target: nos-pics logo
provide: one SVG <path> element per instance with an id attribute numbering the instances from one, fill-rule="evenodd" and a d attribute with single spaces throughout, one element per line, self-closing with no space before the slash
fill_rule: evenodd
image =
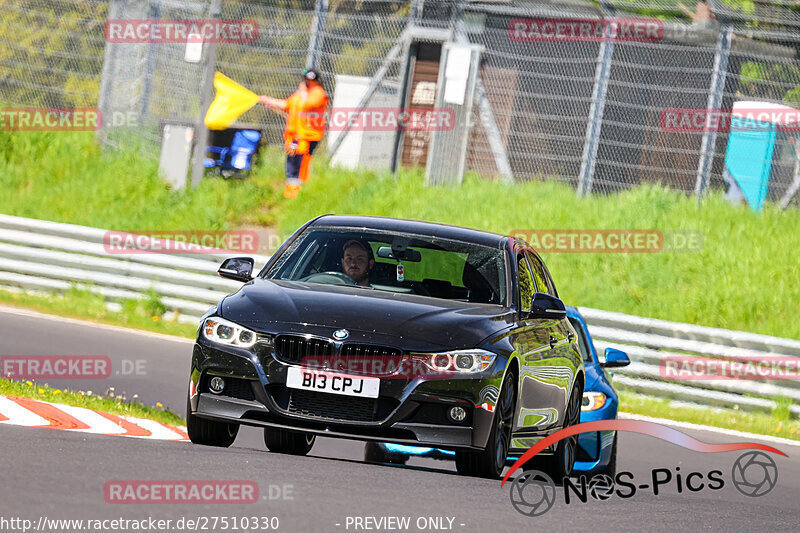
<path id="1" fill-rule="evenodd" d="M 777 483 L 777 465 L 768 452 L 786 457 L 785 453 L 768 445 L 751 442 L 729 443 L 706 443 L 668 426 L 641 420 L 602 420 L 582 423 L 562 429 L 542 439 L 524 453 L 510 468 L 504 477 L 501 486 L 511 479 L 512 474 L 519 470 L 521 474 L 511 482 L 510 501 L 517 511 L 528 516 L 538 516 L 547 512 L 555 502 L 557 491 L 552 478 L 544 472 L 524 467 L 530 461 L 540 452 L 566 438 L 586 432 L 620 431 L 646 434 L 700 453 L 720 453 L 741 450 L 747 450 L 734 462 L 730 475 L 730 481 L 739 492 L 748 497 L 758 497 L 769 493 Z M 660 487 L 674 483 L 678 493 L 722 489 L 726 483 L 721 470 L 714 470 L 707 472 L 681 472 L 679 467 L 653 469 L 648 483 L 633 483 L 634 475 L 629 472 L 619 472 L 614 476 L 598 475 L 588 480 L 584 477 L 578 478 L 577 484 L 567 477 L 561 480 L 565 504 L 577 499 L 585 504 L 589 497 L 599 500 L 605 500 L 613 496 L 629 498 L 641 490 L 650 490 L 654 495 L 658 495 Z"/>
<path id="2" fill-rule="evenodd" d="M 576 502 L 587 503 L 590 498 L 601 501 L 614 497 L 626 499 L 632 497 L 639 491 L 648 491 L 657 497 L 663 487 L 672 486 L 680 493 L 722 489 L 726 483 L 721 470 L 712 470 L 708 472 L 681 472 L 680 466 L 673 469 L 663 468 L 652 469 L 648 483 L 635 483 L 633 473 L 624 471 L 612 476 L 600 473 L 588 479 L 582 475 L 575 481 L 568 477 L 562 480 L 563 499 L 566 504 Z M 771 457 L 761 451 L 750 451 L 740 456 L 733 464 L 730 481 L 741 494 L 750 497 L 760 497 L 770 492 L 777 483 L 777 465 Z M 534 470 L 520 474 L 510 486 L 510 499 L 513 507 L 522 514 L 533 517 L 543 515 L 554 505 L 558 489 L 550 476 L 543 472 Z"/>

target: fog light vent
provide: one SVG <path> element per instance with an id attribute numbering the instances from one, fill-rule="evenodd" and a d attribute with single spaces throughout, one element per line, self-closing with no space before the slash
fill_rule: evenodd
<path id="1" fill-rule="evenodd" d="M 465 419 L 467 414 L 465 409 L 461 407 L 451 407 L 448 412 L 448 417 L 453 421 L 457 423 L 463 422 Z"/>
<path id="2" fill-rule="evenodd" d="M 209 382 L 209 388 L 212 393 L 219 394 L 223 391 L 225 386 L 225 382 L 223 378 L 218 376 L 213 376 Z"/>

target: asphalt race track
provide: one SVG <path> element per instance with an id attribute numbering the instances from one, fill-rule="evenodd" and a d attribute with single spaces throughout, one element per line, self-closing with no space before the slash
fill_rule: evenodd
<path id="1" fill-rule="evenodd" d="M 208 448 L 187 443 L 144 440 L 0 424 L 0 473 L 0 519 L 21 518 L 37 523 L 42 516 L 52 519 L 172 519 L 208 517 L 278 517 L 280 532 L 407 531 L 461 531 L 465 532 L 538 531 L 800 531 L 800 447 L 766 442 L 787 454 L 788 458 L 770 454 L 777 465 L 777 486 L 761 497 L 745 497 L 732 484 L 732 466 L 742 451 L 709 454 L 699 453 L 647 436 L 630 433 L 620 434 L 618 471 L 631 471 L 637 485 L 652 484 L 652 469 L 669 469 L 674 476 L 655 496 L 651 487 L 641 488 L 628 498 L 613 495 L 604 501 L 590 496 L 585 504 L 574 497 L 566 505 L 563 488 L 556 487 L 554 507 L 540 516 L 530 517 L 516 511 L 510 500 L 512 484 L 458 476 L 452 463 L 427 459 L 412 459 L 407 466 L 370 465 L 362 462 L 363 443 L 320 438 L 308 458 L 267 453 L 259 429 L 243 428 L 231 449 Z M 180 414 L 184 409 L 192 342 L 148 334 L 0 309 L 0 355 L 105 355 L 112 359 L 112 377 L 102 381 L 49 381 L 49 385 L 104 392 L 110 385 L 130 398 L 135 392 L 145 404 L 161 403 Z M 104 483 L 114 480 L 248 480 L 258 484 L 261 499 L 254 504 L 111 504 L 104 501 Z M 677 466 L 684 477 L 693 472 L 721 471 L 724 485 L 721 489 L 677 490 Z M 410 517 L 408 529 L 394 529 L 356 518 Z M 742 438 L 702 431 L 688 431 L 695 439 L 716 443 L 742 442 Z M 140 374 L 131 373 L 131 361 L 139 361 Z M 6 522 L 1 531 L 22 531 Z M 178 531 L 174 525 L 163 531 Z"/>

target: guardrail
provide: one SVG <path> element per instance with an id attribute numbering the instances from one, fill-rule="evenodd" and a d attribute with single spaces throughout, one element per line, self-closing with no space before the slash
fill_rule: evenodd
<path id="1" fill-rule="evenodd" d="M 168 309 L 178 313 L 181 321 L 198 322 L 201 315 L 224 296 L 237 290 L 242 284 L 216 276 L 217 269 L 225 257 L 244 254 L 202 248 L 203 253 L 184 254 L 134 253 L 110 253 L 104 243 L 108 230 L 5 215 L 0 215 L 0 287 L 40 291 L 64 291 L 77 283 L 113 302 L 128 299 L 143 299 L 149 290 L 154 290 Z M 254 256 L 257 269 L 267 262 L 268 256 Z"/>
<path id="2" fill-rule="evenodd" d="M 239 252 L 183 255 L 146 253 L 130 254 L 109 253 L 103 243 L 106 230 L 0 214 L 0 287 L 51 292 L 63 291 L 78 283 L 112 302 L 132 298 L 143 299 L 149 290 L 154 290 L 168 309 L 178 312 L 181 320 L 196 322 L 203 313 L 225 295 L 237 290 L 242 284 L 218 277 L 215 272 L 223 259 Z M 800 414 L 800 381 L 734 380 L 713 380 L 676 382 L 663 379 L 660 365 L 665 357 L 690 356 L 745 362 L 767 355 L 782 355 L 800 359 L 800 341 L 763 335 L 672 322 L 586 308 L 579 308 L 587 322 L 599 353 L 611 346 L 627 351 L 633 364 L 615 370 L 615 383 L 623 388 L 654 396 L 719 407 L 738 407 L 745 410 L 770 411 L 776 408 L 776 397 L 792 400 L 791 413 Z M 256 255 L 256 267 L 260 268 L 269 258 Z"/>
<path id="3" fill-rule="evenodd" d="M 614 369 L 615 385 L 644 394 L 713 406 L 759 411 L 773 411 L 777 405 L 776 398 L 784 398 L 793 401 L 789 408 L 792 413 L 800 414 L 800 381 L 788 379 L 780 380 L 757 379 L 676 381 L 665 379 L 662 369 L 665 358 L 684 357 L 700 357 L 744 364 L 757 361 L 766 356 L 784 356 L 794 361 L 796 370 L 800 364 L 800 341 L 758 334 L 646 318 L 587 308 L 579 308 L 586 321 L 599 355 L 608 347 L 619 348 L 628 354 L 632 362 L 630 366 Z"/>

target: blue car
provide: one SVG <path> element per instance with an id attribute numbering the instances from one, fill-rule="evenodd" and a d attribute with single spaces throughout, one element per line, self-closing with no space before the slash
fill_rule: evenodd
<path id="1" fill-rule="evenodd" d="M 578 336 L 579 344 L 584 361 L 586 376 L 585 390 L 582 398 L 581 422 L 617 419 L 618 396 L 611 383 L 611 374 L 605 369 L 630 365 L 630 360 L 625 352 L 612 348 L 605 349 L 605 362 L 600 362 L 584 319 L 576 307 L 567 306 L 567 315 Z M 605 474 L 613 476 L 616 472 L 617 438 L 615 431 L 583 433 L 579 435 L 576 459 L 573 469 L 573 475 L 588 475 Z M 365 446 L 365 461 L 373 463 L 387 463 L 404 464 L 410 456 L 421 456 L 439 459 L 453 459 L 456 452 L 435 448 L 384 443 L 368 442 Z M 517 458 L 508 458 L 512 463 Z"/>

